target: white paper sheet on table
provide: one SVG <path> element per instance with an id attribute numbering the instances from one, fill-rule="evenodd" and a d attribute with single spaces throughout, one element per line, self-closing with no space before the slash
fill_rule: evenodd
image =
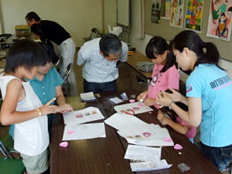
<path id="1" fill-rule="evenodd" d="M 114 106 L 114 110 L 115 108 L 116 112 L 121 113 L 128 113 L 132 115 L 142 113 L 153 111 L 153 109 L 149 107 L 144 105 L 144 103 L 138 102 L 134 102 L 136 103 L 131 103 L 125 104 Z"/>
<path id="2" fill-rule="evenodd" d="M 173 146 L 174 144 L 171 138 L 169 133 L 166 128 L 161 128 L 159 125 L 149 124 L 146 123 L 136 117 L 131 115 L 123 114 L 116 113 L 109 118 L 105 120 L 105 123 L 113 127 L 118 130 L 118 134 L 126 139 L 128 143 L 147 146 Z M 169 141 L 166 140 L 169 139 Z"/>
<path id="3" fill-rule="evenodd" d="M 126 139 L 128 143 L 133 144 L 141 145 L 146 146 L 173 146 L 174 144 L 167 129 L 166 128 L 162 128 L 158 125 L 151 124 L 144 127 L 138 127 L 132 131 L 129 132 L 124 130 L 122 131 L 118 131 L 118 134 Z M 166 140 L 169 139 L 168 141 Z"/>
<path id="4" fill-rule="evenodd" d="M 134 116 L 126 114 L 118 113 L 116 113 L 114 114 L 105 120 L 105 123 L 113 127 L 118 130 L 127 130 L 129 131 L 134 129 L 138 127 L 139 126 L 145 126 L 149 125 L 138 118 Z"/>
<path id="5" fill-rule="evenodd" d="M 131 169 L 133 172 L 140 171 L 149 171 L 158 170 L 170 168 L 172 165 L 173 164 L 168 164 L 166 160 L 162 159 L 164 160 L 160 160 L 158 164 L 152 164 L 148 162 L 132 162 L 130 163 Z"/>
<path id="6" fill-rule="evenodd" d="M 95 97 L 93 92 L 88 92 L 86 93 L 81 93 L 80 96 L 83 101 L 89 101 L 94 100 L 97 98 Z"/>
<path id="7" fill-rule="evenodd" d="M 134 161 L 130 163 L 131 169 L 133 172 L 138 171 L 146 171 L 157 170 L 162 169 L 169 168 L 173 165 L 168 164 L 166 161 L 167 160 L 161 160 L 161 148 L 155 148 L 140 146 L 132 145 L 128 145 L 124 158 L 127 159 Z"/>
<path id="8" fill-rule="evenodd" d="M 64 122 L 64 124 L 79 124 L 88 122 L 93 121 L 104 119 L 104 117 L 98 108 L 93 107 L 89 107 L 82 110 L 74 111 L 66 113 L 63 114 Z"/>
<path id="9" fill-rule="evenodd" d="M 92 123 L 90 124 L 72 125 L 67 125 L 65 126 L 62 140 L 64 141 L 73 140 L 82 140 L 87 139 L 102 138 L 106 138 L 105 127 L 104 123 Z"/>
<path id="10" fill-rule="evenodd" d="M 113 97 L 115 98 L 109 98 L 111 99 L 109 100 L 115 104 L 117 104 L 122 102 L 124 101 L 117 97 Z"/>
<path id="11" fill-rule="evenodd" d="M 160 160 L 161 156 L 161 148 L 157 148 L 149 147 L 134 145 L 128 145 L 124 158 L 127 159 L 135 161 L 153 161 Z"/>

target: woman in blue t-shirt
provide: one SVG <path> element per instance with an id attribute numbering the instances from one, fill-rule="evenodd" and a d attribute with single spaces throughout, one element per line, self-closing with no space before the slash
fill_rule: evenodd
<path id="1" fill-rule="evenodd" d="M 179 66 L 184 70 L 190 70 L 192 71 L 186 82 L 186 97 L 185 97 L 171 88 L 172 93 L 171 94 L 164 92 L 160 93 L 157 99 L 157 103 L 163 106 L 169 106 L 184 120 L 193 126 L 200 126 L 200 148 L 203 153 L 221 172 L 231 170 L 232 158 L 232 111 L 231 113 L 232 105 L 232 81 L 225 71 L 219 65 L 220 56 L 215 44 L 208 42 L 203 42 L 197 33 L 186 30 L 177 35 L 170 44 Z M 188 105 L 189 111 L 184 111 L 174 103 L 178 101 Z"/>

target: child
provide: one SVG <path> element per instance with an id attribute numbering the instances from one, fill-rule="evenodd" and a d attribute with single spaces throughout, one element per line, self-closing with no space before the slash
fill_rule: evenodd
<path id="1" fill-rule="evenodd" d="M 156 104 L 156 100 L 155 100 L 158 95 L 160 91 L 163 91 L 169 88 L 179 89 L 179 74 L 175 65 L 175 57 L 171 56 L 168 50 L 168 45 L 165 39 L 161 37 L 157 36 L 154 36 L 149 42 L 146 48 L 146 54 L 149 59 L 152 59 L 152 62 L 155 63 L 154 70 L 153 68 L 152 78 L 151 82 L 149 86 L 149 89 L 139 94 L 139 95 L 136 100 L 143 101 L 144 101 L 145 105 L 149 106 L 154 105 L 158 110 L 159 106 L 157 105 Z"/>
<path id="2" fill-rule="evenodd" d="M 196 134 L 196 127 L 194 127 L 189 124 L 183 120 L 174 113 L 172 111 L 171 115 L 164 115 L 166 114 L 162 112 L 158 112 L 158 113 L 157 117 L 159 121 L 160 121 L 163 126 L 167 125 L 169 126 L 179 133 L 180 133 L 187 136 L 190 140 L 192 143 L 194 138 Z"/>
<path id="3" fill-rule="evenodd" d="M 55 100 L 49 101 L 46 105 L 42 105 L 39 99 L 34 92 L 30 85 L 30 83 L 25 81 L 25 79 L 33 79 L 37 71 L 38 66 L 46 64 L 46 57 L 47 55 L 43 48 L 37 43 L 27 40 L 22 40 L 15 43 L 10 49 L 7 55 L 4 75 L 0 79 L 0 85 L 3 101 L 0 118 L 2 124 L 5 125 L 15 124 L 14 149 L 19 152 L 28 173 L 42 173 L 48 169 L 47 150 L 49 142 L 47 123 L 47 114 L 56 112 L 56 106 L 49 106 L 49 104 Z"/>
<path id="4" fill-rule="evenodd" d="M 155 63 L 155 64 L 152 75 L 152 79 L 148 90 L 140 94 L 137 98 L 139 101 L 144 100 L 145 105 L 149 106 L 154 105 L 158 110 L 160 106 L 156 104 L 156 97 L 158 96 L 159 92 L 166 90 L 169 88 L 179 89 L 179 74 L 176 67 L 175 62 L 175 58 L 169 53 L 168 49 L 168 45 L 165 39 L 161 37 L 157 36 L 154 36 L 149 42 L 146 48 L 146 54 L 148 58 L 152 59 L 152 62 Z M 188 136 L 188 131 L 192 132 L 192 128 L 191 128 L 180 121 L 178 117 L 177 122 L 174 121 L 165 116 L 164 112 L 160 110 L 158 112 L 158 118 L 161 122 L 164 125 L 168 124 L 170 126 L 179 133 L 186 134 L 188 137 L 193 138 L 192 136 L 195 136 L 195 133 L 192 134 L 194 135 Z"/>

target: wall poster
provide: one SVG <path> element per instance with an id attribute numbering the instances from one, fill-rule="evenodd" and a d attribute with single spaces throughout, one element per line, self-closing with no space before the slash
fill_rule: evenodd
<path id="1" fill-rule="evenodd" d="M 210 8 L 209 13 L 208 23 L 207 36 L 228 41 L 230 40 L 231 32 L 231 24 L 232 4 L 232 0 L 211 0 Z"/>
<path id="2" fill-rule="evenodd" d="M 204 1 L 202 0 L 187 0 L 186 10 L 185 21 L 185 28 L 194 30 L 199 31 L 203 30 L 202 29 L 202 23 L 203 7 Z"/>
<path id="3" fill-rule="evenodd" d="M 171 0 L 171 4 L 170 11 L 171 9 L 170 16 L 170 25 L 176 27 L 183 28 L 183 24 L 184 8 L 184 0 Z"/>
<path id="4" fill-rule="evenodd" d="M 160 21 L 161 17 L 161 2 L 163 1 L 159 0 L 154 0 L 152 1 L 151 12 L 151 21 L 152 23 L 156 23 L 160 24 L 161 20 Z"/>
<path id="5" fill-rule="evenodd" d="M 164 19 L 170 19 L 170 14 L 171 0 L 162 0 L 161 3 L 161 18 Z"/>

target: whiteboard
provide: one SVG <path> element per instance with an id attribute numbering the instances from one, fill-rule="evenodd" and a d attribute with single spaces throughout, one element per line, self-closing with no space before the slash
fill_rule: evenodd
<path id="1" fill-rule="evenodd" d="M 130 0 L 117 0 L 117 24 L 120 25 L 124 26 L 125 27 L 129 27 L 130 25 Z"/>

